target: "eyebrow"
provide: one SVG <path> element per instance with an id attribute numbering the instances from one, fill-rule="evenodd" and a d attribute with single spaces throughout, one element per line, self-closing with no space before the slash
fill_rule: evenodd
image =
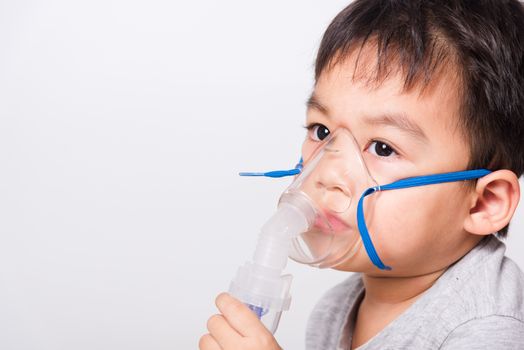
<path id="1" fill-rule="evenodd" d="M 310 109 L 315 109 L 319 111 L 329 117 L 328 108 L 320 103 L 314 94 L 312 94 L 308 99 L 306 103 L 307 108 Z"/>
<path id="2" fill-rule="evenodd" d="M 420 126 L 416 123 L 404 113 L 386 113 L 375 116 L 368 116 L 364 118 L 364 123 L 374 126 L 380 125 L 385 126 L 390 126 L 398 129 L 404 132 L 408 133 L 422 141 L 427 142 L 428 138 Z M 318 100 L 314 94 L 312 94 L 307 101 L 306 105 L 308 109 L 316 109 L 329 118 L 330 116 L 328 108 L 318 101 Z"/>
<path id="3" fill-rule="evenodd" d="M 418 124 L 417 124 L 410 118 L 404 113 L 388 113 L 377 116 L 369 116 L 364 118 L 364 122 L 371 125 L 375 126 L 377 125 L 390 126 L 412 135 L 412 136 L 421 140 L 422 141 L 427 142 L 428 140 L 427 136 Z"/>

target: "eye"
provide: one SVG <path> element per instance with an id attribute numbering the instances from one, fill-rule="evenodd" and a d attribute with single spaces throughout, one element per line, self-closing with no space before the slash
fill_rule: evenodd
<path id="1" fill-rule="evenodd" d="M 308 136 L 313 140 L 318 142 L 323 140 L 330 134 L 330 130 L 325 126 L 324 125 L 319 123 L 309 125 L 305 127 L 308 131 Z"/>
<path id="2" fill-rule="evenodd" d="M 392 147 L 385 143 L 380 141 L 373 141 L 369 146 L 368 148 L 369 152 L 377 156 L 387 158 L 385 157 L 389 157 L 392 155 L 398 155 L 398 154 Z"/>

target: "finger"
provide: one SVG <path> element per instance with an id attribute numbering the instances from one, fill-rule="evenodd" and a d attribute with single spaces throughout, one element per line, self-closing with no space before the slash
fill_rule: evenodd
<path id="1" fill-rule="evenodd" d="M 241 340 L 242 336 L 234 329 L 222 315 L 214 315 L 209 319 L 207 324 L 207 328 L 212 336 L 217 342 L 220 346 L 227 349 L 231 348 L 235 348 L 235 345 L 238 345 Z"/>
<path id="2" fill-rule="evenodd" d="M 216 305 L 228 322 L 240 335 L 248 337 L 253 336 L 259 336 L 269 332 L 253 312 L 245 305 L 235 298 L 226 293 L 221 293 L 216 300 Z"/>
<path id="3" fill-rule="evenodd" d="M 202 350 L 222 350 L 222 349 L 213 337 L 213 336 L 209 334 L 205 334 L 200 338 L 199 343 L 199 349 Z"/>

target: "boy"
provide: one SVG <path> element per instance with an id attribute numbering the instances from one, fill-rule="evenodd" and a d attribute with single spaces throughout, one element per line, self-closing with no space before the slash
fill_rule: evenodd
<path id="1" fill-rule="evenodd" d="M 309 320 L 306 341 L 307 349 L 524 349 L 524 274 L 512 261 L 504 257 L 504 246 L 495 235 L 504 237 L 520 196 L 518 178 L 524 172 L 524 8 L 517 0 L 485 0 L 471 1 L 449 0 L 357 0 L 337 15 L 325 33 L 316 60 L 316 83 L 308 104 L 307 123 L 309 132 L 302 149 L 305 163 L 328 135 L 339 129 L 350 130 L 358 142 L 364 163 L 380 184 L 417 176 L 483 168 L 492 172 L 475 181 L 449 183 L 384 192 L 376 224 L 383 228 L 373 241 L 381 257 L 393 270 L 378 269 L 362 247 L 353 257 L 337 264 L 335 269 L 357 272 L 327 293 L 316 306 Z M 211 317 L 208 322 L 209 333 L 200 339 L 200 349 L 280 349 L 275 339 L 246 307 L 227 294 L 220 294 L 215 302 L 222 314 Z"/>

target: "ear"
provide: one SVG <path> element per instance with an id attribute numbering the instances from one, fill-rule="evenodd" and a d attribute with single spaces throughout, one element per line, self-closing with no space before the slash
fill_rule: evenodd
<path id="1" fill-rule="evenodd" d="M 520 197 L 520 188 L 517 176 L 511 170 L 498 170 L 478 179 L 472 198 L 469 214 L 464 223 L 464 229 L 471 234 L 482 235 L 486 235 L 494 233 L 505 227 L 510 221 L 518 204 Z"/>

